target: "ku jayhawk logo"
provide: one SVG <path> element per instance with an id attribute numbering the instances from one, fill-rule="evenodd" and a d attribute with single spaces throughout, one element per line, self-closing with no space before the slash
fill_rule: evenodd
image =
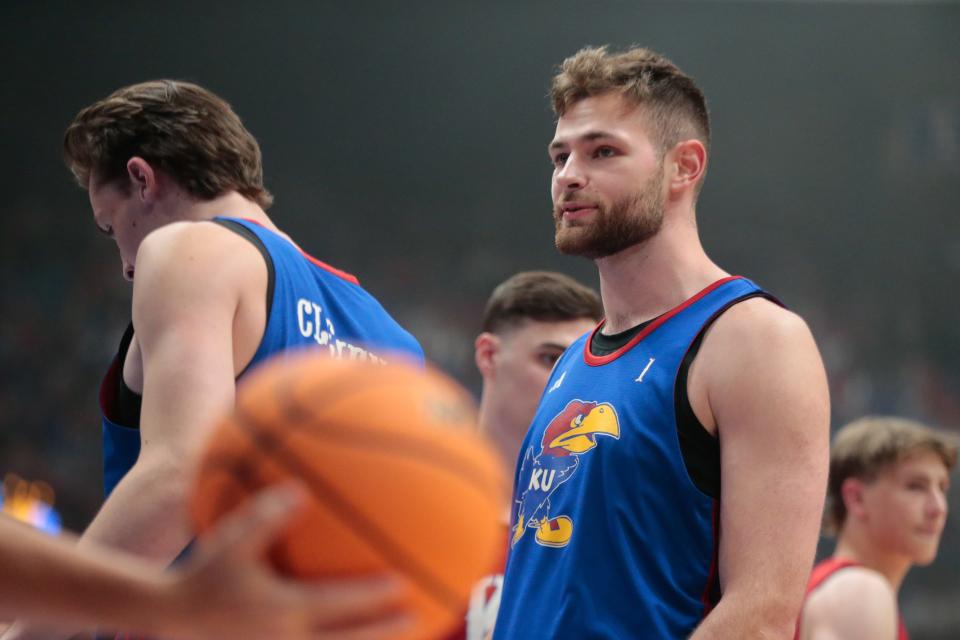
<path id="1" fill-rule="evenodd" d="M 573 520 L 565 515 L 550 517 L 550 497 L 558 487 L 572 477 L 579 465 L 579 456 L 587 453 L 597 446 L 597 435 L 604 435 L 619 439 L 620 435 L 619 421 L 612 404 L 572 400 L 550 423 L 544 432 L 539 453 L 535 455 L 533 445 L 527 449 L 521 466 L 520 479 L 529 478 L 526 489 L 520 494 L 517 518 L 512 537 L 512 547 L 520 540 L 527 528 L 536 530 L 536 543 L 546 546 L 562 547 L 567 545 L 573 533 Z"/>

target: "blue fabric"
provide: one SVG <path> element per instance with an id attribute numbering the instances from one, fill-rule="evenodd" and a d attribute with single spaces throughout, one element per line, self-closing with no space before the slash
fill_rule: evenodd
<path id="1" fill-rule="evenodd" d="M 114 423 L 104 415 L 102 421 L 103 478 L 104 490 L 104 498 L 108 497 L 111 492 L 133 465 L 139 454 L 141 442 L 139 429 L 131 428 Z"/>
<path id="2" fill-rule="evenodd" d="M 377 301 L 349 276 L 307 256 L 285 238 L 253 222 L 234 218 L 221 218 L 244 226 L 257 236 L 266 248 L 274 265 L 274 286 L 271 307 L 263 338 L 253 358 L 241 377 L 275 354 L 301 348 L 325 348 L 335 357 L 387 360 L 393 357 L 405 357 L 422 364 L 425 357 L 419 343 L 390 316 Z M 140 450 L 140 430 L 113 424 L 105 416 L 103 422 L 104 492 L 107 497 L 136 461 Z M 111 370 L 114 375 L 122 375 L 122 362 Z"/>
<path id="3" fill-rule="evenodd" d="M 718 595 L 715 564 L 717 538 L 713 526 L 718 503 L 697 488 L 689 476 L 680 450 L 674 404 L 674 388 L 678 370 L 687 350 L 706 323 L 732 302 L 756 294 L 760 289 L 749 280 L 739 278 L 720 281 L 675 310 L 675 314 L 639 334 L 639 340 L 604 358 L 587 357 L 584 350 L 591 336 L 583 336 L 563 354 L 554 369 L 519 454 L 511 519 L 511 547 L 494 638 L 501 640 L 520 638 L 635 638 L 668 639 L 688 637 L 709 609 L 711 591 Z"/>

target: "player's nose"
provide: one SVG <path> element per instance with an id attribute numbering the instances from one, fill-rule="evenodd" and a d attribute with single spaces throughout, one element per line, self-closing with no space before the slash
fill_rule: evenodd
<path id="1" fill-rule="evenodd" d="M 928 515 L 933 518 L 938 518 L 944 516 L 946 513 L 948 508 L 947 503 L 947 498 L 945 493 L 936 489 L 928 503 Z"/>
<path id="2" fill-rule="evenodd" d="M 555 174 L 554 178 L 557 185 L 564 191 L 573 190 L 583 188 L 588 180 L 582 163 L 577 155 L 572 153 L 560 169 Z"/>

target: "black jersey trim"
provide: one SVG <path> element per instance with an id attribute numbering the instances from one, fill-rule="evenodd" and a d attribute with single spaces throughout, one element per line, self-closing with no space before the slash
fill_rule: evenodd
<path id="1" fill-rule="evenodd" d="M 589 350 L 592 355 L 602 357 L 615 352 L 630 342 L 635 336 L 646 328 L 651 323 L 658 318 L 654 318 L 643 322 L 622 332 L 616 334 L 606 335 L 599 331 L 596 331 L 591 334 L 589 344 Z"/>
<path id="2" fill-rule="evenodd" d="M 139 428 L 142 399 L 141 395 L 130 389 L 123 379 L 123 368 L 134 334 L 134 328 L 131 321 L 121 339 L 118 351 L 101 385 L 100 394 L 100 405 L 104 416 L 114 424 L 125 427 L 135 429 Z"/>
<path id="3" fill-rule="evenodd" d="M 689 369 L 701 346 L 705 333 L 720 316 L 733 306 L 748 299 L 762 297 L 780 304 L 773 296 L 762 291 L 755 291 L 729 301 L 715 312 L 703 325 L 689 347 L 679 367 L 674 388 L 674 404 L 678 439 L 682 456 L 687 472 L 695 486 L 706 495 L 716 500 L 720 500 L 721 480 L 720 447 L 719 439 L 705 428 L 696 416 L 690 404 L 687 385 Z"/>
<path id="4" fill-rule="evenodd" d="M 268 283 L 266 295 L 266 318 L 268 323 L 271 313 L 274 294 L 275 282 L 275 265 L 272 257 L 262 240 L 250 229 L 237 221 L 221 218 L 217 218 L 212 221 L 235 232 L 248 240 L 256 247 L 263 257 L 267 267 L 268 273 Z"/>
<path id="5" fill-rule="evenodd" d="M 260 345 L 263 341 L 270 329 L 270 315 L 273 310 L 273 293 L 277 279 L 277 272 L 273 262 L 273 257 L 267 247 L 256 233 L 251 229 L 234 220 L 228 220 L 224 218 L 216 218 L 212 220 L 223 227 L 231 230 L 250 241 L 252 245 L 256 247 L 267 266 L 267 314 L 263 324 L 263 335 L 260 339 Z M 238 379 L 245 374 L 252 364 L 260 348 L 259 344 L 253 356 L 240 373 L 236 374 Z M 250 220 L 251 224 L 261 225 L 257 221 Z"/>
<path id="6" fill-rule="evenodd" d="M 269 326 L 274 295 L 276 275 L 274 260 L 260 237 L 250 229 L 237 221 L 217 217 L 214 222 L 237 233 L 252 243 L 262 255 L 268 271 L 268 284 L 266 294 L 266 312 L 263 337 L 266 337 Z M 253 362 L 253 357 L 251 360 L 237 376 L 238 379 L 244 375 Z"/>

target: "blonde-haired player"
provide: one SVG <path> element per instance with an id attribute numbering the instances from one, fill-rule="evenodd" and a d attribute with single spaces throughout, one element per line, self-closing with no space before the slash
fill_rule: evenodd
<path id="1" fill-rule="evenodd" d="M 894 417 L 867 417 L 847 425 L 837 433 L 832 446 L 825 521 L 827 531 L 838 536 L 834 555 L 816 566 L 812 574 L 797 630 L 797 640 L 906 640 L 907 634 L 897 609 L 897 595 L 905 574 L 915 565 L 928 565 L 935 559 L 946 518 L 949 475 L 957 460 L 957 443 L 921 423 Z"/>

